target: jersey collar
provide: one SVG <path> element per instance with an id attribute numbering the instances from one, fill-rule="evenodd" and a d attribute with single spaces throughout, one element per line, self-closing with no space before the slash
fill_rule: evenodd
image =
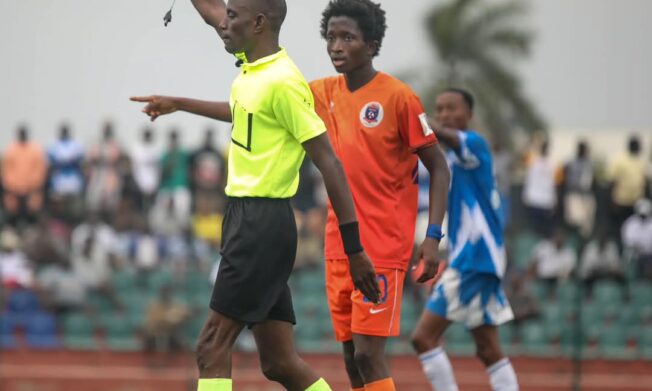
<path id="1" fill-rule="evenodd" d="M 275 53 L 259 59 L 253 62 L 247 62 L 246 57 L 244 53 L 239 53 L 235 56 L 244 61 L 242 65 L 243 69 L 249 69 L 257 67 L 265 64 L 270 63 L 282 57 L 287 56 L 286 50 L 281 46 L 280 50 Z"/>

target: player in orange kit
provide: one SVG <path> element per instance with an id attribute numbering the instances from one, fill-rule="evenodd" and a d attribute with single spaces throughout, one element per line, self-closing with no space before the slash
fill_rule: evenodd
<path id="1" fill-rule="evenodd" d="M 345 365 L 354 391 L 369 390 L 382 391 L 395 389 L 384 354 L 387 338 L 399 335 L 402 287 L 412 253 L 417 207 L 418 184 L 417 167 L 419 158 L 430 173 L 430 204 L 428 233 L 418 250 L 417 259 L 422 259 L 426 267 L 417 281 L 425 282 L 437 273 L 439 240 L 443 237 L 441 225 L 445 213 L 450 176 L 445 158 L 429 125 L 420 100 L 407 85 L 387 74 L 374 69 L 373 58 L 378 55 L 386 29 L 385 13 L 379 5 L 369 0 L 332 0 L 323 13 L 320 33 L 327 42 L 328 53 L 339 76 L 314 81 L 310 84 L 315 98 L 315 109 L 326 125 L 332 145 L 343 165 L 353 196 L 360 227 L 361 240 L 374 264 L 381 293 L 380 304 L 372 303 L 354 288 L 335 215 L 330 207 L 327 220 L 325 249 L 328 302 L 337 340 L 343 343 Z"/>

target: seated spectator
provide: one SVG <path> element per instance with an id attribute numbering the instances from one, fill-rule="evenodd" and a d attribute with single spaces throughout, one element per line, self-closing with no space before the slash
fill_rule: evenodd
<path id="1" fill-rule="evenodd" d="M 200 148 L 193 152 L 190 158 L 191 186 L 196 209 L 198 203 L 210 200 L 218 203 L 218 210 L 223 210 L 223 204 L 225 200 L 224 190 L 226 175 L 226 161 L 216 146 L 214 140 L 214 131 L 210 128 L 206 130 L 203 144 Z"/>
<path id="2" fill-rule="evenodd" d="M 33 269 L 29 260 L 20 249 L 20 240 L 16 233 L 10 229 L 4 229 L 0 234 L 0 276 L 3 287 L 7 289 L 22 288 L 30 288 L 33 284 Z"/>
<path id="3" fill-rule="evenodd" d="M 223 216 L 218 210 L 215 200 L 201 197 L 196 200 L 196 210 L 192 218 L 193 235 L 197 238 L 206 242 L 216 242 L 219 244 L 221 241 L 221 232 Z"/>
<path id="4" fill-rule="evenodd" d="M 576 157 L 572 160 L 568 162 L 564 168 L 564 177 L 562 186 L 563 190 L 563 208 L 564 220 L 567 226 L 577 230 L 583 237 L 587 238 L 593 231 L 596 207 L 596 200 L 594 194 L 594 172 L 593 165 L 590 159 L 589 148 L 585 141 L 578 143 Z"/>
<path id="5" fill-rule="evenodd" d="M 162 255 L 162 245 L 160 241 L 152 232 L 149 225 L 145 222 L 143 222 L 142 230 L 135 235 L 133 240 L 132 257 L 136 269 L 141 273 L 147 273 L 159 266 Z"/>
<path id="6" fill-rule="evenodd" d="M 78 311 L 86 309 L 85 302 L 87 292 L 84 284 L 73 270 L 72 265 L 69 261 L 62 259 L 55 259 L 41 270 L 37 276 L 37 290 L 44 306 L 52 311 L 57 315 L 61 315 L 70 312 Z"/>
<path id="7" fill-rule="evenodd" d="M 642 155 L 642 148 L 640 139 L 636 136 L 631 136 L 628 142 L 627 151 L 624 153 L 616 155 L 609 165 L 607 174 L 611 185 L 611 205 L 610 214 L 611 220 L 609 224 L 611 231 L 612 238 L 620 239 L 619 230 L 623 225 L 625 220 L 634 213 L 634 206 L 637 201 L 645 196 L 646 164 Z"/>
<path id="8" fill-rule="evenodd" d="M 191 199 L 191 195 L 189 189 L 189 154 L 182 150 L 179 139 L 179 135 L 177 131 L 172 131 L 169 135 L 169 144 L 168 149 L 163 155 L 161 159 L 161 177 L 159 193 L 156 203 L 157 207 L 161 205 L 169 205 L 169 201 L 172 200 L 174 216 L 180 221 L 186 222 L 190 219 Z"/>
<path id="9" fill-rule="evenodd" d="M 626 282 L 624 276 L 624 272 L 617 244 L 615 241 L 609 239 L 606 229 L 602 229 L 598 234 L 596 238 L 589 242 L 582 253 L 581 262 L 579 269 L 579 276 L 585 283 L 587 287 L 586 293 L 590 298 L 594 282 L 598 280 L 608 279 L 615 280 L 624 285 Z"/>
<path id="10" fill-rule="evenodd" d="M 577 260 L 577 256 L 574 249 L 566 244 L 566 236 L 563 230 L 557 230 L 551 240 L 545 239 L 538 243 L 533 250 L 533 267 L 537 278 L 546 282 L 551 289 L 558 281 L 568 279 L 576 266 Z"/>
<path id="11" fill-rule="evenodd" d="M 113 255 L 116 244 L 115 232 L 113 228 L 107 224 L 101 221 L 99 213 L 94 212 L 88 212 L 86 221 L 75 228 L 72 233 L 71 244 L 71 253 L 76 254 L 82 253 L 88 238 L 93 236 L 97 246 L 101 246 L 107 252 Z"/>
<path id="12" fill-rule="evenodd" d="M 5 150 L 1 166 L 2 173 L 3 201 L 4 207 L 11 223 L 16 224 L 24 221 L 30 223 L 36 222 L 36 215 L 41 209 L 43 205 L 43 195 L 46 183 L 47 165 L 45 154 L 40 145 L 29 140 L 29 133 L 25 127 L 20 127 L 17 133 L 17 140 Z"/>
<path id="13" fill-rule="evenodd" d="M 112 262 L 113 255 L 111 251 L 99 241 L 96 232 L 91 232 L 91 234 L 85 238 L 82 249 L 73 249 L 72 256 L 71 255 L 73 271 L 78 280 L 82 283 L 87 292 L 93 292 L 102 296 L 118 310 L 123 308 L 111 284 Z"/>
<path id="14" fill-rule="evenodd" d="M 622 241 L 626 251 L 637 264 L 639 275 L 652 280 L 652 202 L 648 199 L 643 199 L 636 202 L 635 207 L 635 213 L 626 220 L 622 228 Z"/>
<path id="15" fill-rule="evenodd" d="M 549 150 L 548 143 L 544 141 L 540 151 L 540 155 L 534 159 L 527 171 L 522 194 L 523 204 L 527 209 L 530 216 L 530 227 L 542 237 L 548 237 L 553 229 L 555 210 L 557 203 L 557 196 L 555 180 L 556 173 L 554 165 L 549 157 Z"/>
<path id="16" fill-rule="evenodd" d="M 71 257 L 72 261 L 73 271 L 77 277 L 88 290 L 104 291 L 109 287 L 112 270 L 110 257 L 110 253 L 96 241 L 96 237 L 92 234 L 85 239 L 82 249 L 73 252 Z"/>
<path id="17" fill-rule="evenodd" d="M 87 205 L 90 210 L 99 212 L 105 214 L 112 212 L 117 207 L 121 193 L 122 185 L 118 167 L 122 152 L 118 143 L 114 138 L 113 126 L 109 121 L 104 125 L 102 141 L 97 145 L 93 147 L 89 150 L 87 163 L 88 167 L 88 186 L 86 190 Z"/>
<path id="18" fill-rule="evenodd" d="M 81 198 L 84 187 L 84 180 L 82 163 L 84 156 L 84 151 L 82 145 L 71 138 L 70 130 L 67 124 L 63 124 L 60 130 L 59 138 L 48 150 L 48 155 L 50 166 L 50 174 L 49 183 L 50 197 L 65 202 L 63 208 L 67 214 L 77 216 L 81 207 Z"/>
<path id="19" fill-rule="evenodd" d="M 172 352 L 181 350 L 185 345 L 183 340 L 182 331 L 182 327 L 192 314 L 192 311 L 186 305 L 173 301 L 172 294 L 172 290 L 170 286 L 163 286 L 159 293 L 159 297 L 147 307 L 143 329 L 143 343 L 145 352 Z"/>
<path id="20" fill-rule="evenodd" d="M 150 211 L 149 224 L 154 234 L 163 241 L 162 252 L 164 258 L 169 261 L 187 263 L 190 249 L 188 244 L 187 237 L 189 226 L 188 215 L 185 215 L 187 219 L 182 220 L 180 215 L 176 211 L 176 207 L 175 198 L 170 197 L 166 199 L 166 204 L 157 203 L 154 208 Z"/>
<path id="21" fill-rule="evenodd" d="M 512 276 L 508 289 L 508 296 L 514 315 L 514 325 L 518 327 L 524 322 L 531 319 L 536 318 L 540 316 L 540 310 L 538 302 L 532 291 L 528 289 L 527 280 L 527 275 L 521 273 L 517 275 Z"/>
<path id="22" fill-rule="evenodd" d="M 151 128 L 147 128 L 143 130 L 141 142 L 135 144 L 131 153 L 131 157 L 133 169 L 133 176 L 140 192 L 141 200 L 141 208 L 146 211 L 151 207 L 154 201 L 160 178 L 159 167 L 160 153 L 158 148 L 154 142 L 154 134 Z"/>

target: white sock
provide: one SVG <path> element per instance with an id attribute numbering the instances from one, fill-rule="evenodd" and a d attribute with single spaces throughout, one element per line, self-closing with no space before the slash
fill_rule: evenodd
<path id="1" fill-rule="evenodd" d="M 486 369 L 488 374 L 489 374 L 491 386 L 493 391 L 518 391 L 519 387 L 515 372 L 508 358 L 503 358 Z"/>
<path id="2" fill-rule="evenodd" d="M 452 366 L 446 353 L 442 347 L 439 347 L 419 355 L 423 371 L 431 384 L 435 391 L 457 391 L 459 390 L 454 377 Z"/>

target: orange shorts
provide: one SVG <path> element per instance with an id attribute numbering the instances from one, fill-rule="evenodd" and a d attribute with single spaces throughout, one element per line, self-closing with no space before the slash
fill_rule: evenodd
<path id="1" fill-rule="evenodd" d="M 376 305 L 368 301 L 359 290 L 355 290 L 350 276 L 348 259 L 326 260 L 326 283 L 329 308 L 337 342 L 344 342 L 352 340 L 352 333 L 366 335 L 387 337 L 400 335 L 400 322 L 401 304 L 405 271 L 397 269 L 376 268 L 377 278 L 381 293 L 381 303 Z"/>

